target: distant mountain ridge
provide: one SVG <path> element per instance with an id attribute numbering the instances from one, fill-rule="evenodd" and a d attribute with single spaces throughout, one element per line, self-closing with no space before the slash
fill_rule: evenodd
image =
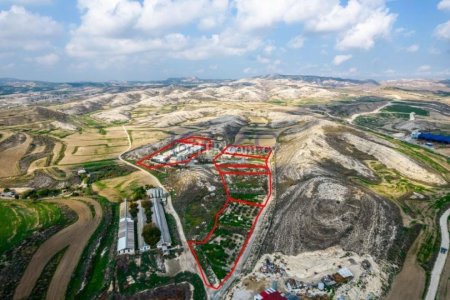
<path id="1" fill-rule="evenodd" d="M 136 81 L 130 80 L 132 81 L 98 81 L 100 82 L 92 81 L 57 82 L 34 80 L 19 79 L 15 78 L 5 77 L 0 79 L 0 85 L 30 84 L 47 85 L 66 85 L 75 87 L 84 85 L 89 86 L 107 86 L 126 85 L 149 84 L 164 84 L 169 85 L 178 84 L 182 85 L 189 84 L 194 84 L 215 83 L 236 81 L 232 79 L 203 79 L 196 77 L 172 77 L 162 80 Z M 336 77 L 305 75 L 292 75 L 272 74 L 270 75 L 266 75 L 253 77 L 249 79 L 257 78 L 270 80 L 281 79 L 300 80 L 313 83 L 320 83 L 331 80 L 342 82 L 347 82 L 357 84 L 372 84 L 379 85 L 377 81 L 371 79 L 365 80 L 360 80 Z"/>
<path id="2" fill-rule="evenodd" d="M 325 81 L 329 81 L 346 82 L 354 84 L 367 84 L 380 85 L 377 81 L 371 79 L 363 80 L 350 79 L 346 78 L 334 77 L 323 76 L 305 75 L 290 75 L 274 74 L 272 75 L 268 75 L 255 77 L 255 78 L 270 79 L 282 79 L 299 80 L 307 82 L 319 84 L 323 84 Z"/>

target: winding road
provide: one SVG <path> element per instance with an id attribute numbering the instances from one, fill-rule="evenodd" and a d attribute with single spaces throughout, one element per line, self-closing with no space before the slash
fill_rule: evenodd
<path id="1" fill-rule="evenodd" d="M 444 253 L 439 252 L 434 265 L 431 275 L 430 282 L 425 300 L 435 300 L 437 292 L 441 275 L 448 255 L 448 250 Z M 450 242 L 448 226 L 448 219 L 450 215 L 450 209 L 448 209 L 440 218 L 439 222 L 440 226 L 441 234 L 441 248 L 449 249 L 450 245 Z"/>
<path id="2" fill-rule="evenodd" d="M 360 116 L 364 116 L 374 114 L 380 113 L 379 112 L 386 107 L 391 105 L 393 103 L 389 102 L 385 104 L 372 111 L 367 112 L 357 113 L 352 115 L 348 118 L 346 120 L 349 124 L 353 124 L 354 120 Z"/>
<path id="3" fill-rule="evenodd" d="M 88 243 L 91 236 L 95 231 L 101 221 L 103 212 L 100 204 L 96 201 L 86 198 L 75 198 L 73 199 L 47 200 L 45 201 L 66 205 L 77 213 L 78 217 L 77 221 L 71 225 L 56 233 L 43 243 L 34 254 L 23 275 L 19 284 L 15 291 L 14 299 L 25 299 L 29 297 L 41 274 L 45 267 L 56 254 L 66 248 L 65 252 L 54 273 L 47 291 L 46 300 L 54 300 L 65 299 L 65 294 L 73 273 L 78 264 L 84 249 Z M 87 202 L 95 208 L 95 216 L 94 216 Z"/>
<path id="4" fill-rule="evenodd" d="M 189 249 L 182 225 L 179 217 L 172 205 L 172 200 L 169 192 L 169 195 L 167 201 L 167 212 L 173 216 L 174 216 L 177 226 L 180 238 L 182 245 L 185 250 L 178 258 L 180 265 L 183 270 L 198 274 L 199 272 L 193 256 Z M 158 187 L 163 188 L 167 192 L 165 188 L 157 178 L 145 169 L 141 167 L 129 162 L 122 157 L 127 152 L 132 149 L 132 141 L 128 131 L 124 125 L 122 127 L 127 136 L 129 145 L 127 149 L 118 156 L 119 160 L 128 165 L 143 172 L 148 176 L 152 177 L 153 181 L 157 183 Z"/>

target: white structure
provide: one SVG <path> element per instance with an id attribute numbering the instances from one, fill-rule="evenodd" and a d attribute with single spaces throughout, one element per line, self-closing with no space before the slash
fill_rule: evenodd
<path id="1" fill-rule="evenodd" d="M 355 276 L 353 274 L 348 268 L 344 267 L 338 270 L 338 274 L 344 278 L 345 279 L 351 279 Z"/>
<path id="2" fill-rule="evenodd" d="M 161 199 L 165 199 L 167 195 L 166 194 L 162 188 L 151 188 L 153 189 L 148 189 L 146 193 L 147 193 L 147 196 L 151 199 L 159 198 Z"/>
<path id="3" fill-rule="evenodd" d="M 150 250 L 150 245 L 146 244 L 142 235 L 144 227 L 145 226 L 147 222 L 147 218 L 145 213 L 145 209 L 142 205 L 142 200 L 141 200 L 139 201 L 138 202 L 138 206 L 139 210 L 137 216 L 138 221 L 137 225 L 138 233 L 138 247 L 140 252 L 144 252 Z"/>
<path id="4" fill-rule="evenodd" d="M 161 240 L 157 243 L 157 248 L 162 250 L 164 254 L 169 254 L 169 250 L 172 244 L 170 233 L 167 222 L 163 205 L 166 201 L 167 197 L 167 193 L 162 188 L 158 187 L 158 188 L 147 189 L 147 195 L 153 203 L 152 209 L 153 213 L 153 217 L 156 222 L 157 227 L 161 230 Z"/>
<path id="5" fill-rule="evenodd" d="M 153 212 L 155 215 L 157 226 L 160 229 L 161 233 L 161 240 L 157 243 L 157 248 L 161 250 L 165 255 L 170 253 L 169 247 L 170 248 L 172 244 L 172 243 L 170 235 L 170 231 L 169 231 L 164 209 L 160 198 L 156 198 L 152 200 L 153 202 Z"/>
<path id="6" fill-rule="evenodd" d="M 135 254 L 135 239 L 134 222 L 129 213 L 129 209 L 127 199 L 125 199 L 120 205 L 119 225 L 117 250 L 118 254 Z"/>

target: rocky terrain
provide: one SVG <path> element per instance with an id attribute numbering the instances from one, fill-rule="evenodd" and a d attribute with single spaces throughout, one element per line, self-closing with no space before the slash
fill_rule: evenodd
<path id="1" fill-rule="evenodd" d="M 277 75 L 226 81 L 176 80 L 148 83 L 89 85 L 87 93 L 71 86 L 73 98 L 32 101 L 19 93 L 12 104 L 27 103 L 24 109 L 11 108 L 0 110 L 0 150 L 12 171 L 1 175 L 1 187 L 48 189 L 61 189 L 80 185 L 81 179 L 75 171 L 86 167 L 91 173 L 90 181 L 127 175 L 115 163 L 119 154 L 127 150 L 129 134 L 132 149 L 121 156 L 132 163 L 174 140 L 189 135 L 201 135 L 213 139 L 216 143 L 211 155 L 199 157 L 199 164 L 152 172 L 172 194 L 172 202 L 188 239 L 201 239 L 209 230 L 216 214 L 225 202 L 223 185 L 210 159 L 227 144 L 238 143 L 274 147 L 272 162 L 274 196 L 260 219 L 244 271 L 251 272 L 264 255 L 282 255 L 287 260 L 327 253 L 324 264 L 339 261 L 332 253 L 348 252 L 357 258 L 369 259 L 373 265 L 389 266 L 390 270 L 376 273 L 377 291 L 389 285 L 388 277 L 398 271 L 410 244 L 422 227 L 433 229 L 433 219 L 438 212 L 433 200 L 449 191 L 450 166 L 447 158 L 435 152 L 449 150 L 445 145 L 429 149 L 409 138 L 411 131 L 427 129 L 445 133 L 450 129 L 448 98 L 449 87 L 445 83 L 424 81 L 378 82 L 307 76 L 281 76 Z M 403 112 L 387 111 L 390 105 L 400 105 Z M 42 96 L 61 87 L 47 86 Z M 412 223 L 421 228 L 412 230 Z M 414 117 L 410 111 L 418 112 Z"/>

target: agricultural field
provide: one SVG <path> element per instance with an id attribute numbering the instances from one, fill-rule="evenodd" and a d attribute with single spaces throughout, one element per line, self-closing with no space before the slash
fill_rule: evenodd
<path id="1" fill-rule="evenodd" d="M 213 289 L 220 289 L 226 280 L 231 277 L 241 257 L 246 249 L 247 244 L 257 223 L 259 216 L 270 198 L 272 191 L 272 182 L 270 168 L 268 164 L 271 154 L 271 148 L 252 146 L 242 146 L 228 146 L 213 160 L 214 164 L 222 179 L 227 197 L 227 201 L 223 208 L 216 214 L 215 222 L 211 230 L 203 240 L 188 241 L 189 246 L 201 268 L 202 277 L 206 285 Z M 252 164 L 255 160 L 260 162 L 257 164 Z"/>
<path id="2" fill-rule="evenodd" d="M 121 126 L 117 127 L 112 127 L 101 130 L 89 128 L 84 129 L 81 133 L 76 133 L 66 137 L 62 140 L 67 146 L 64 157 L 59 162 L 60 165 L 68 165 L 79 164 L 92 161 L 116 158 L 119 154 L 127 149 L 128 145 L 126 134 Z"/>
<path id="3" fill-rule="evenodd" d="M 30 145 L 32 139 L 29 135 L 25 134 L 12 134 L 12 132 L 5 132 L 4 138 L 0 143 L 0 162 L 2 166 L 0 170 L 0 177 L 7 177 L 19 175 L 21 173 L 19 167 L 19 161 L 26 153 Z"/>
<path id="4" fill-rule="evenodd" d="M 62 221 L 62 216 L 61 211 L 58 205 L 53 203 L 39 202 L 3 200 L 5 201 L 0 201 L 0 254 L 20 243 L 35 232 L 49 227 Z"/>
<path id="5" fill-rule="evenodd" d="M 115 202 L 119 202 L 122 198 L 130 198 L 132 194 L 132 190 L 137 187 L 142 186 L 157 186 L 157 182 L 151 177 L 141 171 L 137 171 L 129 174 L 125 176 L 116 177 L 97 181 L 92 185 L 94 191 L 111 201 Z"/>
<path id="6" fill-rule="evenodd" d="M 426 110 L 418 107 L 401 104 L 394 104 L 388 106 L 381 111 L 385 112 L 389 112 L 393 113 L 406 114 L 415 113 L 416 115 L 423 116 L 429 116 L 430 112 Z"/>

